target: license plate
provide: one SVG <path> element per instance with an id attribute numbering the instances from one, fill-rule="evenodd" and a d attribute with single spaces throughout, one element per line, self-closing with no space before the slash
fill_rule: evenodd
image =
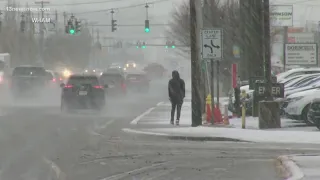
<path id="1" fill-rule="evenodd" d="M 86 96 L 87 95 L 87 91 L 79 91 L 79 95 L 82 96 Z"/>

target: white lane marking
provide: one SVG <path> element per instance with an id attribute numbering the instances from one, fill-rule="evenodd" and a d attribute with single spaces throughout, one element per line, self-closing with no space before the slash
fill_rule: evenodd
<path id="1" fill-rule="evenodd" d="M 154 168 L 158 166 L 164 165 L 167 163 L 157 163 L 159 164 L 154 164 L 150 166 L 140 167 L 142 168 L 134 169 L 134 170 L 122 173 L 111 176 L 101 179 L 99 180 L 118 180 L 122 179 L 127 176 L 131 176 L 135 173 L 137 173 L 145 171 L 149 169 L 150 169 Z"/>
<path id="2" fill-rule="evenodd" d="M 139 121 L 145 116 L 155 109 L 155 107 L 151 107 L 153 108 L 150 108 L 146 111 L 137 117 L 133 120 L 132 120 L 130 124 L 138 124 Z"/>
<path id="3" fill-rule="evenodd" d="M 124 128 L 121 130 L 127 133 L 131 133 L 142 134 L 149 135 L 164 136 L 169 136 L 169 134 L 161 133 L 149 132 L 145 131 L 141 131 L 127 128 Z"/>
<path id="4" fill-rule="evenodd" d="M 101 125 L 97 125 L 97 123 L 95 123 L 94 127 L 95 125 L 94 129 L 96 130 L 99 130 L 107 128 L 107 126 L 108 126 L 114 122 L 116 120 L 113 119 L 111 120 L 106 122 L 105 124 Z"/>
<path id="5" fill-rule="evenodd" d="M 98 131 L 100 131 L 106 128 L 116 120 L 113 119 L 109 121 L 108 120 L 105 124 L 101 125 L 98 125 L 95 121 L 94 126 L 93 128 L 88 128 L 87 130 L 89 134 L 96 136 L 100 136 L 104 137 L 104 135 L 103 135 Z"/>
<path id="6" fill-rule="evenodd" d="M 56 176 L 58 180 L 66 180 L 66 176 L 64 172 L 62 172 L 60 168 L 52 161 L 44 157 L 43 160 L 44 158 L 44 162 L 48 164 L 49 166 L 50 164 L 50 168 L 54 171 Z"/>
<path id="7" fill-rule="evenodd" d="M 159 106 L 165 103 L 163 102 L 159 102 L 159 104 L 158 102 L 156 106 Z"/>

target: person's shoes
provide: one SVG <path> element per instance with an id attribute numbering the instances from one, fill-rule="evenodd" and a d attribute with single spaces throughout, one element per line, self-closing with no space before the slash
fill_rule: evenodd
<path id="1" fill-rule="evenodd" d="M 176 125 L 179 125 L 179 120 L 176 120 Z"/>
<path id="2" fill-rule="evenodd" d="M 170 124 L 174 125 L 174 121 L 170 121 Z"/>

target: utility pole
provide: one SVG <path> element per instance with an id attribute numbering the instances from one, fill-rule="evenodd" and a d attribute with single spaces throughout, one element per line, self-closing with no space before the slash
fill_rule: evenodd
<path id="1" fill-rule="evenodd" d="M 44 20 L 44 13 L 43 9 L 45 4 L 49 4 L 51 2 L 47 1 L 43 1 L 44 0 L 40 1 L 36 1 L 35 4 L 40 4 L 42 10 L 41 13 L 41 18 L 40 29 L 39 27 L 40 31 L 40 56 L 42 63 L 44 63 L 43 54 L 44 46 L 43 48 L 44 44 L 44 30 L 45 28 L 43 18 Z"/>
<path id="2" fill-rule="evenodd" d="M 265 78 L 267 86 L 266 91 L 266 96 L 270 101 L 272 98 L 272 93 L 271 95 L 272 89 L 272 84 L 271 77 L 272 79 L 271 70 L 271 62 L 270 43 L 270 19 L 269 17 L 270 13 L 269 11 L 270 7 L 269 0 L 264 0 L 263 3 L 263 30 L 263 46 L 264 62 L 265 66 L 264 70 Z"/>
<path id="3" fill-rule="evenodd" d="M 65 12 L 63 12 L 64 21 L 64 25 L 68 24 L 67 23 L 67 13 Z"/>
<path id="4" fill-rule="evenodd" d="M 196 15 L 196 7 L 195 0 L 189 0 L 190 6 L 190 36 L 191 58 L 191 63 L 192 93 L 192 127 L 196 127 L 197 126 L 202 125 L 201 105 L 200 96 L 200 92 L 198 84 L 198 82 L 200 79 L 199 70 L 200 72 L 199 64 L 197 44 L 197 40 L 196 31 L 197 27 L 196 26 L 197 22 Z"/>
<path id="5" fill-rule="evenodd" d="M 198 83 L 201 88 L 200 87 L 201 100 L 202 98 L 201 105 L 201 112 L 204 113 L 205 111 L 205 107 L 206 107 L 204 99 L 205 101 L 207 94 L 208 93 L 209 93 L 206 89 L 206 78 L 207 80 L 206 76 L 205 69 L 207 69 L 207 65 L 204 69 L 202 65 L 206 64 L 206 62 L 207 60 L 202 59 L 201 55 L 202 54 L 198 53 L 199 65 L 201 70 L 200 73 L 200 80 Z M 203 3 L 199 0 L 197 1 L 195 1 L 196 6 L 196 10 L 197 30 L 197 47 L 199 53 L 201 51 L 201 37 L 199 32 L 200 32 L 203 27 L 203 15 L 204 17 L 203 10 Z"/>

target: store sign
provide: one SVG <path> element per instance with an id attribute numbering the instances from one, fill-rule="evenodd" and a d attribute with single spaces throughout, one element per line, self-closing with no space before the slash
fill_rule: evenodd
<path id="1" fill-rule="evenodd" d="M 286 65 L 308 65 L 306 66 L 313 65 L 317 65 L 318 63 L 318 53 L 317 44 L 310 44 L 306 43 L 304 44 L 285 44 L 285 49 L 284 47 L 285 53 L 285 61 Z"/>
<path id="2" fill-rule="evenodd" d="M 315 42 L 315 38 L 314 33 L 288 33 L 288 43 L 313 43 Z"/>
<path id="3" fill-rule="evenodd" d="M 289 27 L 293 26 L 293 6 L 291 5 L 272 5 L 274 6 L 270 6 L 270 20 L 271 26 L 280 27 L 288 26 Z"/>

